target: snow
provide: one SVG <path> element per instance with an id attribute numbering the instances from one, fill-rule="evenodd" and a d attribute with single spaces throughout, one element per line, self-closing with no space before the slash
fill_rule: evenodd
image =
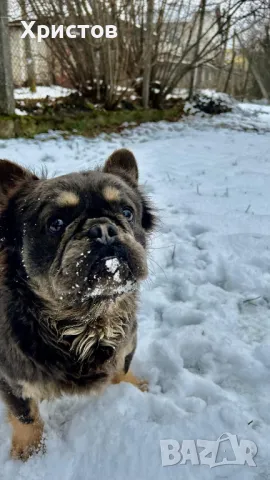
<path id="1" fill-rule="evenodd" d="M 15 108 L 15 114 L 17 115 L 24 116 L 29 114 L 26 112 L 26 111 L 18 109 L 19 108 Z"/>
<path id="2" fill-rule="evenodd" d="M 234 103 L 234 102 L 231 96 L 225 93 L 216 91 L 217 90 L 209 89 L 199 89 L 201 90 L 196 90 L 194 93 L 202 94 L 201 95 L 210 99 L 216 100 L 220 100 L 227 103 L 231 104 Z M 173 98 L 177 99 L 178 98 L 182 98 L 183 100 L 187 100 L 189 96 L 189 90 L 185 88 L 175 88 L 172 93 L 173 94 L 169 94 L 165 97 L 168 99 Z"/>
<path id="3" fill-rule="evenodd" d="M 41 404 L 41 412 L 46 424 L 47 454 L 34 456 L 25 464 L 9 459 L 10 429 L 1 405 L 0 442 L 0 478 L 7 480 L 59 480 L 82 480 L 86 478 L 144 480 L 200 479 L 261 480 L 269 478 L 270 411 L 269 407 L 270 389 L 270 187 L 270 106 L 238 105 L 232 113 L 216 117 L 196 116 L 177 123 L 146 124 L 119 134 L 103 134 L 94 139 L 75 137 L 65 140 L 56 132 L 30 140 L 18 139 L 0 141 L 1 156 L 41 170 L 45 162 L 50 175 L 93 167 L 102 162 L 115 148 L 126 147 L 132 149 L 139 162 L 141 182 L 159 209 L 160 224 L 149 245 L 149 278 L 142 287 L 139 315 L 139 341 L 132 368 L 137 375 L 149 381 L 149 393 L 143 392 L 126 383 L 110 386 L 101 397 L 66 397 Z M 166 439 L 185 440 L 217 440 L 225 431 L 256 443 L 259 452 L 254 460 L 258 467 L 228 465 L 210 469 L 206 466 L 178 465 L 162 468 L 159 441 Z"/>
<path id="4" fill-rule="evenodd" d="M 137 284 L 130 280 L 129 280 L 124 283 L 124 284 L 116 286 L 113 290 L 115 296 L 116 295 L 120 295 L 133 291 L 137 289 Z M 88 289 L 89 292 L 82 297 L 82 302 L 86 301 L 89 297 L 95 297 L 100 296 L 105 293 L 104 292 L 104 288 L 101 286 L 97 286 L 93 289 Z M 120 278 L 117 274 L 114 279 L 116 282 L 120 282 Z"/>
<path id="5" fill-rule="evenodd" d="M 119 267 L 120 266 L 119 261 L 117 258 L 111 258 L 107 260 L 106 259 L 105 265 L 108 272 L 113 274 L 114 275 Z"/>
<path id="6" fill-rule="evenodd" d="M 234 102 L 231 96 L 225 93 L 219 92 L 215 90 L 211 89 L 203 89 L 198 91 L 205 96 L 214 100 L 221 100 L 225 102 L 234 103 Z"/>
<path id="7" fill-rule="evenodd" d="M 121 281 L 119 269 L 120 265 L 119 260 L 116 258 L 112 258 L 107 260 L 106 260 L 105 264 L 106 268 L 109 273 L 112 273 L 114 281 L 118 283 Z"/>
<path id="8" fill-rule="evenodd" d="M 48 97 L 53 98 L 64 97 L 69 95 L 75 91 L 75 90 L 70 89 L 55 85 L 50 86 L 36 86 L 36 92 L 31 92 L 30 89 L 25 87 L 21 88 L 16 88 L 14 91 L 14 96 L 15 100 L 33 99 L 42 99 Z"/>

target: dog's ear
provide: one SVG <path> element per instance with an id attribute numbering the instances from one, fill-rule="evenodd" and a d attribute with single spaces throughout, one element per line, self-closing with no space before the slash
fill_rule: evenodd
<path id="1" fill-rule="evenodd" d="M 0 160 L 0 195 L 8 196 L 13 190 L 23 182 L 27 180 L 38 180 L 38 177 L 31 172 L 18 165 L 17 164 L 7 160 Z"/>
<path id="2" fill-rule="evenodd" d="M 124 178 L 125 179 L 130 178 L 134 184 L 138 184 L 138 178 L 139 176 L 137 163 L 135 158 L 132 152 L 126 149 L 120 149 L 113 152 L 106 162 L 103 171 L 106 173 L 110 173 Z"/>

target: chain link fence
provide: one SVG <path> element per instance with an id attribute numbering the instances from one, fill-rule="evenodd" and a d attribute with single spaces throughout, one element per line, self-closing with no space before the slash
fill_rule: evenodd
<path id="1" fill-rule="evenodd" d="M 21 37 L 23 30 L 19 21 L 15 23 L 10 23 L 9 29 L 11 52 L 12 66 L 14 86 L 19 87 L 26 85 L 28 80 L 27 62 L 32 62 L 33 64 L 36 81 L 37 84 L 42 85 L 47 85 L 52 83 L 52 72 L 50 66 L 50 53 L 47 44 L 43 41 L 39 42 L 35 39 L 31 39 L 31 59 L 27 58 L 26 54 L 25 41 Z"/>
<path id="2" fill-rule="evenodd" d="M 13 76 L 14 86 L 19 87 L 27 85 L 28 81 L 28 70 L 29 64 L 31 61 L 35 78 L 37 84 L 42 85 L 46 85 L 52 83 L 52 70 L 50 61 L 51 57 L 48 46 L 45 41 L 38 42 L 37 39 L 31 38 L 30 41 L 30 59 L 29 56 L 29 49 L 27 54 L 27 47 L 25 39 L 21 39 L 24 29 L 21 23 L 22 11 L 20 6 L 17 0 L 8 0 L 9 28 L 9 32 L 11 55 L 12 70 Z M 26 0 L 26 6 L 29 4 Z"/>

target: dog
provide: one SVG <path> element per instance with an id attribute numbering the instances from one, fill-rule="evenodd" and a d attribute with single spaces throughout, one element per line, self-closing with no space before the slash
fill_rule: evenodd
<path id="1" fill-rule="evenodd" d="M 147 275 L 147 240 L 155 224 L 155 215 L 151 205 L 138 184 L 138 166 L 134 156 L 129 150 L 121 149 L 114 152 L 106 162 L 103 168 L 48 179 L 7 160 L 0 160 L 0 394 L 7 408 L 8 418 L 13 430 L 11 453 L 12 458 L 26 460 L 34 453 L 44 447 L 43 433 L 44 425 L 39 413 L 39 402 L 43 399 L 55 398 L 63 394 L 100 393 L 108 384 L 128 381 L 143 389 L 143 383 L 130 372 L 129 367 L 136 348 L 137 323 L 136 318 L 139 284 Z"/>

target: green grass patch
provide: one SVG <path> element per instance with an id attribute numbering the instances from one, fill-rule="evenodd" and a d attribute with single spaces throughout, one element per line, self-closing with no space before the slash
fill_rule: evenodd
<path id="1" fill-rule="evenodd" d="M 126 110 L 110 111 L 103 111 L 97 110 L 73 114 L 51 115 L 36 116 L 32 115 L 20 116 L 15 115 L 9 116 L 0 116 L 0 138 L 15 138 L 19 137 L 32 138 L 38 134 L 56 130 L 63 132 L 63 135 L 69 135 L 73 134 L 82 135 L 88 137 L 93 137 L 103 132 L 119 132 L 124 128 L 131 127 L 147 122 L 157 122 L 162 120 L 173 121 L 179 120 L 183 115 L 183 105 L 178 105 L 170 109 L 162 110 L 156 110 L 150 109 L 148 110 L 138 109 L 130 111 Z M 133 125 L 125 125 L 130 123 Z"/>

